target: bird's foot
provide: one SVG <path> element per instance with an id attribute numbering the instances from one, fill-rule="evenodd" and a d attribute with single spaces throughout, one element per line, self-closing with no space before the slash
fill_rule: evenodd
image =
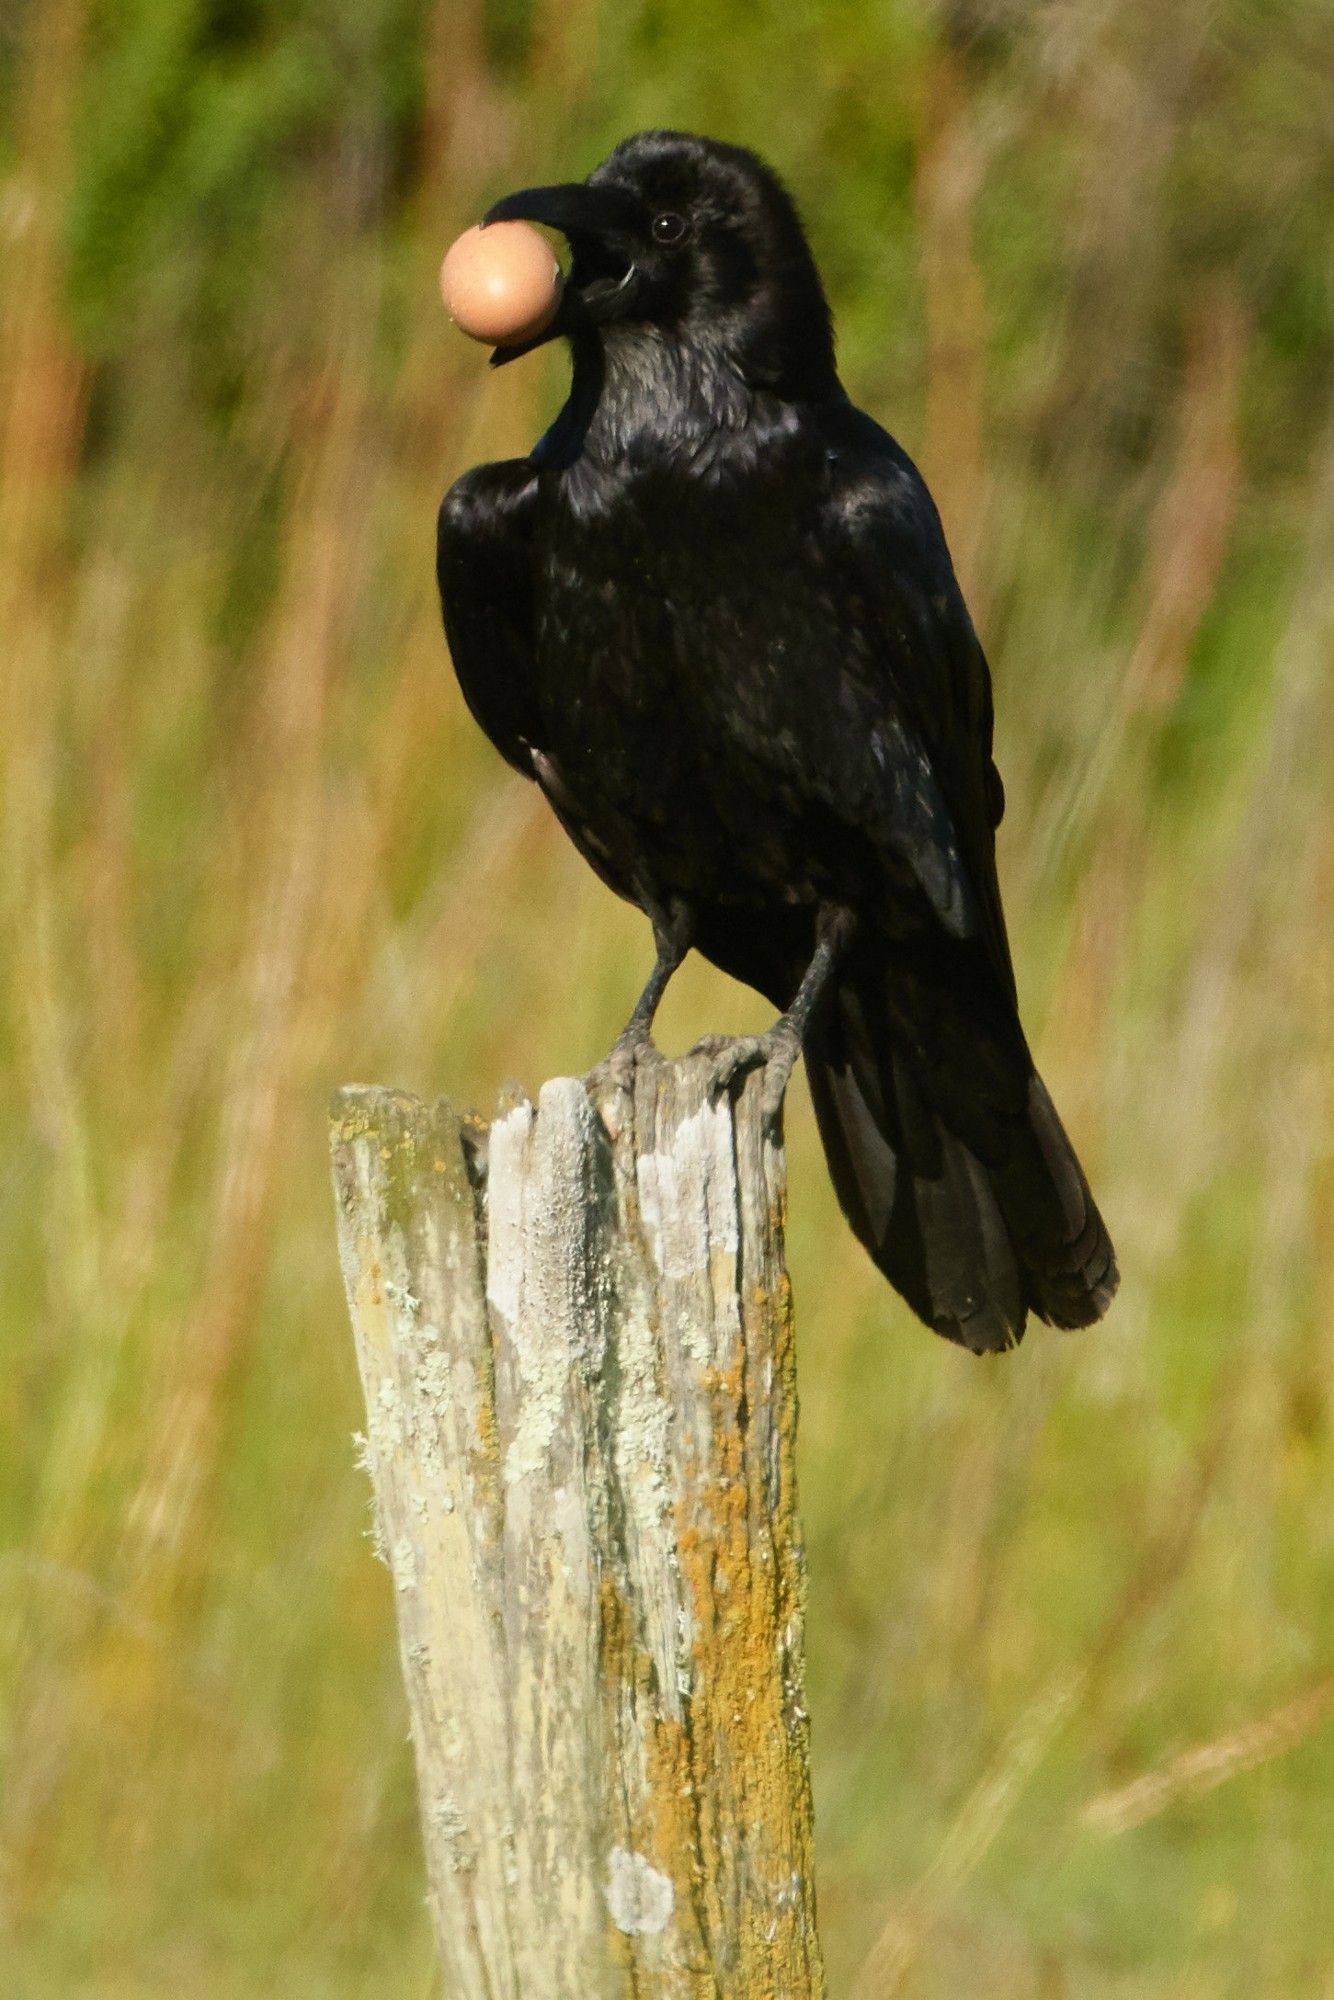
<path id="1" fill-rule="evenodd" d="M 756 1067 L 764 1067 L 761 1095 L 761 1110 L 764 1121 L 771 1129 L 778 1126 L 786 1093 L 802 1045 L 796 1029 L 783 1017 L 762 1034 L 732 1037 L 706 1036 L 696 1043 L 690 1054 L 710 1059 L 709 1095 L 716 1100 L 731 1091 L 737 1080 Z"/>
<path id="2" fill-rule="evenodd" d="M 606 1057 L 589 1071 L 584 1081 L 593 1094 L 608 1087 L 620 1093 L 633 1094 L 637 1069 L 642 1065 L 659 1063 L 663 1060 L 653 1040 L 650 1027 L 645 1023 L 632 1021 L 620 1034 Z"/>

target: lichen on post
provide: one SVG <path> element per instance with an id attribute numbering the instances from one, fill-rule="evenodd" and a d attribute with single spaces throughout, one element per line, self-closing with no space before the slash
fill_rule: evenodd
<path id="1" fill-rule="evenodd" d="M 333 1149 L 342 1259 L 368 1413 L 365 1450 L 394 1591 L 416 1757 L 431 1900 L 449 1993 L 461 2000 L 619 2000 L 626 1995 L 805 2000 L 824 1991 L 815 1923 L 803 1641 L 804 1573 L 795 1501 L 796 1394 L 790 1293 L 783 1257 L 785 1170 L 780 1138 L 765 1124 L 758 1071 L 729 1098 L 711 1095 L 707 1058 L 640 1065 L 632 1092 L 557 1078 L 486 1125 L 385 1089 L 344 1089 L 333 1104 Z"/>

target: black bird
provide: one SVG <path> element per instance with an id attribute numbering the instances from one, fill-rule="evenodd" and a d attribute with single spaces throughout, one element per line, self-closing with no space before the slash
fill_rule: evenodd
<path id="1" fill-rule="evenodd" d="M 528 457 L 474 468 L 449 489 L 439 515 L 438 574 L 447 635 L 461 688 L 477 721 L 512 766 L 537 782 L 585 859 L 653 921 L 658 962 L 614 1055 L 624 1064 L 643 1051 L 667 980 L 691 946 L 785 1011 L 767 1035 L 720 1055 L 720 1073 L 764 1056 L 777 1100 L 802 1045 L 819 1126 L 843 1211 L 878 1265 L 927 1325 L 976 1352 L 1014 1346 L 1030 1312 L 1064 1327 L 1099 1319 L 1118 1285 L 1113 1249 L 1081 1168 L 1032 1061 L 1020 1022 L 993 850 L 1004 794 L 993 760 L 990 679 L 926 485 L 897 442 L 850 402 L 837 377 L 829 307 L 793 202 L 775 175 L 749 151 L 682 133 L 652 130 L 625 140 L 583 183 L 532 188 L 498 201 L 485 220 L 524 219 L 564 232 L 573 256 L 561 308 L 542 339 L 565 335 L 573 352 L 570 399 Z"/>

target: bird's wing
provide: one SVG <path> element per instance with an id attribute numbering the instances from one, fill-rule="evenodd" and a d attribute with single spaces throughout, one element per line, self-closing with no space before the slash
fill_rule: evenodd
<path id="1" fill-rule="evenodd" d="M 1012 998 L 1013 974 L 996 873 L 994 833 L 1004 810 L 1004 791 L 992 757 L 993 711 L 989 669 L 958 586 L 934 504 L 910 460 L 886 433 L 861 416 L 830 444 L 825 528 L 850 613 L 851 645 L 843 668 L 858 697 L 871 705 L 871 752 L 882 771 L 886 809 L 923 889 L 949 930 L 976 935 Z"/>
<path id="2" fill-rule="evenodd" d="M 806 1050 L 812 1097 L 839 1201 L 880 1267 L 928 1324 L 976 1351 L 1004 1348 L 1020 1339 L 1028 1310 L 1064 1327 L 1089 1324 L 1105 1312 L 1118 1283 L 1114 1253 L 1082 1169 L 1032 1063 L 1020 1023 L 995 867 L 995 831 L 1004 801 L 993 762 L 990 676 L 954 577 L 935 509 L 909 460 L 865 418 L 828 426 L 829 482 L 820 539 L 835 554 L 841 648 L 832 701 L 859 718 L 869 757 L 843 729 L 863 822 L 868 767 L 886 762 L 875 826 L 878 852 L 911 871 L 920 892 L 907 925 L 889 938 L 872 923 L 860 927 Z"/>
<path id="3" fill-rule="evenodd" d="M 538 469 L 530 459 L 486 463 L 463 475 L 449 490 L 440 508 L 437 529 L 437 572 L 445 629 L 456 674 L 471 713 L 499 752 L 521 775 L 535 780 L 580 852 L 614 892 L 634 899 L 609 850 L 584 815 L 543 735 L 536 679 L 536 546 L 540 500 Z"/>
<path id="4" fill-rule="evenodd" d="M 447 492 L 440 508 L 437 527 L 437 573 L 446 635 L 459 684 L 472 714 L 492 743 L 515 769 L 532 778 L 537 712 L 535 685 L 534 541 L 539 501 L 538 474 L 527 459 L 483 464 L 463 475 Z"/>

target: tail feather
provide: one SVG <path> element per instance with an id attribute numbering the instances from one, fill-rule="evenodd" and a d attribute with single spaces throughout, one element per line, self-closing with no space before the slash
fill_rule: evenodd
<path id="1" fill-rule="evenodd" d="M 1062 1328 L 1090 1324 L 1104 1314 L 1119 1282 L 1113 1248 L 1073 1149 L 1017 1032 L 1005 1043 L 976 1028 L 984 1101 L 970 1117 L 954 1065 L 946 1088 L 923 1055 L 922 1037 L 904 1037 L 900 1009 L 880 1004 L 879 981 L 843 984 L 812 1033 L 806 1054 L 809 1083 L 834 1185 L 851 1225 L 884 1273 L 928 1326 L 977 1353 L 1017 1345 L 1029 1311 Z"/>

